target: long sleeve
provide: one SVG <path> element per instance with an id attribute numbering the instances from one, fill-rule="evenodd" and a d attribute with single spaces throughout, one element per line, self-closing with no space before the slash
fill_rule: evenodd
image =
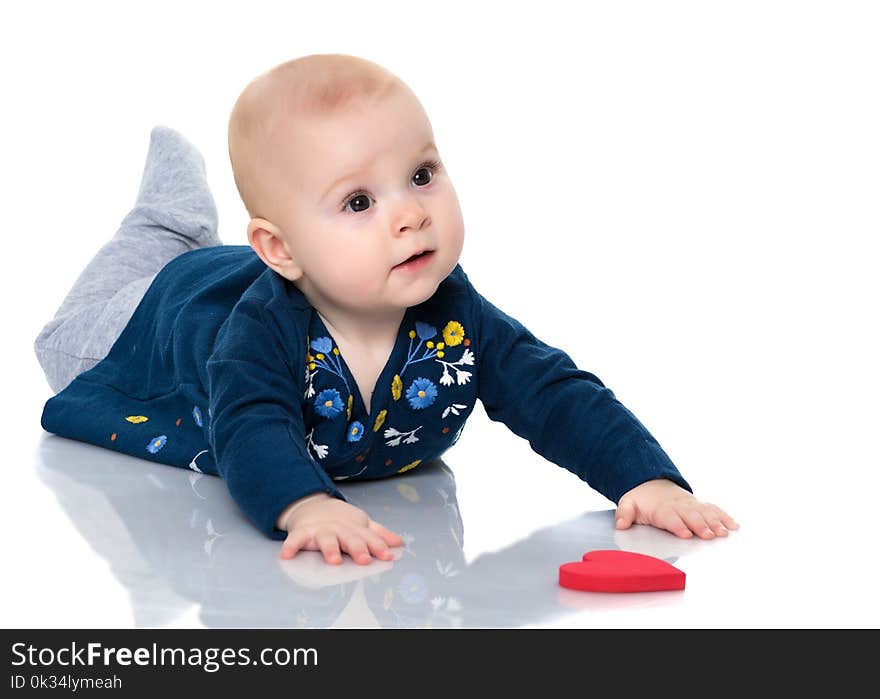
<path id="1" fill-rule="evenodd" d="M 615 503 L 631 488 L 651 479 L 668 478 L 688 490 L 692 490 L 657 441 L 644 426 L 595 375 L 578 368 L 568 354 L 539 340 L 527 328 L 492 304 L 470 286 L 474 304 L 474 317 L 481 346 L 477 359 L 478 395 L 489 418 L 504 424 L 517 435 L 528 440 L 533 450 L 550 461 L 572 472 Z"/>
<path id="2" fill-rule="evenodd" d="M 291 349 L 284 347 L 277 331 L 256 305 L 239 304 L 218 335 L 215 351 L 207 362 L 209 385 L 209 438 L 219 471 L 236 503 L 261 531 L 271 538 L 281 540 L 287 534 L 274 526 L 280 513 L 292 502 L 310 494 L 322 491 L 345 500 L 330 478 L 308 453 L 301 403 L 302 390 L 298 366 L 291 366 Z"/>

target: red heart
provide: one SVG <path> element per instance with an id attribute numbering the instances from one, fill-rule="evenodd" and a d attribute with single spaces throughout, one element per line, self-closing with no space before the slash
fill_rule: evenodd
<path id="1" fill-rule="evenodd" d="M 643 554 L 619 550 L 594 550 L 584 554 L 582 561 L 563 563 L 559 569 L 559 584 L 564 587 L 579 590 L 603 592 L 628 592 L 670 590 L 679 590 L 685 588 L 685 573 L 662 559 Z"/>

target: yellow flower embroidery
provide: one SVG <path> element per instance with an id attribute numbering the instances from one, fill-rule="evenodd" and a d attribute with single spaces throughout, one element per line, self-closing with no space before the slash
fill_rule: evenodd
<path id="1" fill-rule="evenodd" d="M 410 330 L 408 334 L 411 339 L 415 338 L 416 334 L 414 330 Z"/>
<path id="2" fill-rule="evenodd" d="M 350 420 L 351 416 L 353 401 L 353 394 L 350 394 L 348 398 L 347 409 L 347 420 Z"/>
<path id="3" fill-rule="evenodd" d="M 146 416 L 138 415 L 132 415 L 134 416 L 129 416 L 125 418 L 128 422 L 136 424 L 141 423 L 148 421 L 148 419 Z"/>
<path id="4" fill-rule="evenodd" d="M 411 469 L 416 467 L 421 461 L 419 458 L 403 467 L 397 471 L 398 474 L 403 473 Z"/>
<path id="5" fill-rule="evenodd" d="M 309 367 L 309 369 L 313 370 L 316 368 L 316 364 L 313 362 L 308 365 Z"/>
<path id="6" fill-rule="evenodd" d="M 317 353 L 316 357 L 318 358 L 316 359 L 322 360 L 325 358 L 324 354 L 320 353 Z"/>
<path id="7" fill-rule="evenodd" d="M 399 375 L 396 374 L 392 382 L 392 393 L 394 400 L 399 400 L 401 396 L 403 385 L 402 381 Z"/>
<path id="8" fill-rule="evenodd" d="M 429 341 L 426 342 L 426 346 L 429 348 L 433 348 L 435 344 L 434 342 L 429 340 Z"/>
<path id="9" fill-rule="evenodd" d="M 378 431 L 378 430 L 384 422 L 385 418 L 387 414 L 387 410 L 383 409 L 378 415 L 375 421 L 374 427 L 373 428 L 374 432 Z"/>
<path id="10" fill-rule="evenodd" d="M 338 355 L 337 356 L 340 354 L 338 348 L 334 347 L 332 351 L 333 351 L 334 355 Z"/>
<path id="11" fill-rule="evenodd" d="M 463 341 L 465 333 L 463 326 L 458 321 L 450 321 L 445 327 L 442 332 L 445 343 L 451 347 L 456 346 Z"/>

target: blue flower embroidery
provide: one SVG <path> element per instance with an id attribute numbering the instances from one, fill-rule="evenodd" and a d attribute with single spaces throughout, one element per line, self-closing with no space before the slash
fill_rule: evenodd
<path id="1" fill-rule="evenodd" d="M 310 347 L 316 352 L 316 356 L 312 359 L 314 366 L 324 369 L 336 375 L 342 380 L 345 385 L 347 391 L 351 392 L 346 378 L 342 369 L 338 348 L 334 348 L 332 339 L 326 336 L 310 341 Z"/>
<path id="2" fill-rule="evenodd" d="M 409 401 L 411 406 L 415 409 L 422 409 L 431 405 L 435 400 L 438 394 L 438 390 L 432 381 L 426 378 L 421 377 L 414 380 L 406 392 L 406 396 Z"/>
<path id="3" fill-rule="evenodd" d="M 328 337 L 320 337 L 311 341 L 310 345 L 312 349 L 319 353 L 328 354 L 332 352 L 332 340 Z"/>
<path id="4" fill-rule="evenodd" d="M 156 437 L 155 437 L 150 441 L 146 447 L 147 451 L 154 454 L 164 447 L 167 441 L 167 435 L 161 435 Z"/>
<path id="5" fill-rule="evenodd" d="M 348 429 L 347 440 L 350 442 L 355 442 L 360 440 L 363 436 L 364 431 L 364 427 L 362 423 L 358 421 L 355 421 L 350 424 Z"/>
<path id="6" fill-rule="evenodd" d="M 194 406 L 192 412 L 193 418 L 197 426 L 201 427 L 203 424 L 202 415 L 200 410 L 198 406 Z"/>
<path id="7" fill-rule="evenodd" d="M 342 412 L 345 406 L 338 391 L 332 388 L 328 388 L 321 391 L 315 399 L 315 407 L 318 413 L 327 418 L 333 418 Z"/>
<path id="8" fill-rule="evenodd" d="M 416 332 L 420 339 L 424 341 L 429 340 L 437 334 L 436 328 L 424 322 L 416 321 Z"/>

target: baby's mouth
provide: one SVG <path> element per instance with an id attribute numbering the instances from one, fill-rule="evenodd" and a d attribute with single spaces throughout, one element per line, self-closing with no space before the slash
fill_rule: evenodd
<path id="1" fill-rule="evenodd" d="M 398 267 L 402 266 L 406 264 L 427 256 L 433 253 L 433 250 L 426 250 L 421 253 L 412 256 L 395 266 Z"/>

